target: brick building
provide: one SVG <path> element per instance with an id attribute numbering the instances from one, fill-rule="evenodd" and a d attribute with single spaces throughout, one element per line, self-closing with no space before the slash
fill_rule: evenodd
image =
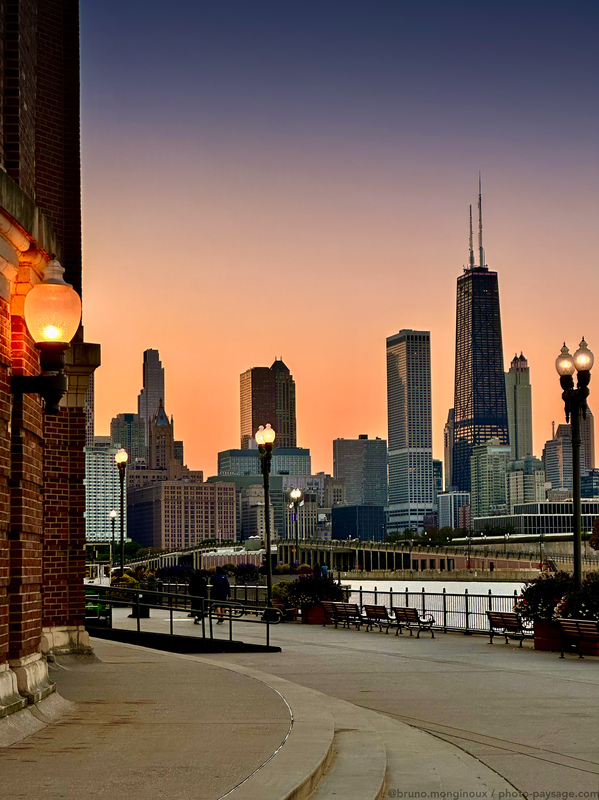
<path id="1" fill-rule="evenodd" d="M 46 667 L 44 652 L 86 650 L 88 639 L 83 627 L 85 554 L 84 493 L 85 398 L 91 373 L 99 363 L 99 346 L 84 343 L 82 327 L 66 354 L 68 389 L 57 415 L 46 415 L 38 394 L 11 395 L 11 376 L 32 376 L 40 373 L 39 353 L 24 323 L 24 299 L 32 287 L 43 279 L 45 268 L 54 253 L 65 269 L 65 279 L 81 294 L 81 229 L 79 119 L 79 36 L 77 0 L 3 0 L 0 9 L 0 299 L 0 718 L 42 699 L 53 690 Z"/>

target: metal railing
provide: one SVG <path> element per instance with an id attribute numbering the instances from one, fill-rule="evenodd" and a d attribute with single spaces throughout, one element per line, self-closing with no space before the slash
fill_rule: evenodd
<path id="1" fill-rule="evenodd" d="M 365 604 L 383 605 L 390 611 L 393 606 L 415 608 L 422 614 L 432 614 L 435 620 L 433 628 L 444 632 L 453 631 L 467 633 L 489 633 L 490 629 L 486 611 L 496 611 L 511 612 L 518 597 L 517 591 L 512 595 L 493 595 L 490 589 L 487 595 L 470 594 L 467 589 L 463 594 L 448 593 L 444 588 L 442 594 L 423 591 L 411 591 L 407 588 L 401 591 L 380 591 L 375 587 L 371 590 L 360 587 L 350 591 L 349 601 L 356 603 L 361 607 Z"/>
<path id="2" fill-rule="evenodd" d="M 150 608 L 169 612 L 169 633 L 174 636 L 174 613 L 179 612 L 186 612 L 194 615 L 201 626 L 201 638 L 214 639 L 214 623 L 228 623 L 228 639 L 233 642 L 233 622 L 243 619 L 244 623 L 265 624 L 266 634 L 266 646 L 270 646 L 270 625 L 281 623 L 282 615 L 280 610 L 256 603 L 244 604 L 239 602 L 193 597 L 188 594 L 158 591 L 154 589 L 130 589 L 119 587 L 106 587 L 98 586 L 94 594 L 86 593 L 86 620 L 104 624 L 108 629 L 113 627 L 112 610 L 116 607 L 131 607 L 133 616 L 136 620 L 137 631 L 141 633 L 141 620 L 149 618 Z"/>

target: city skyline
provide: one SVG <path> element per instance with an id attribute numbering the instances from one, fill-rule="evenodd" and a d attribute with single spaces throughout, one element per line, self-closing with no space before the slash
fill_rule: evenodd
<path id="1" fill-rule="evenodd" d="M 592 350 L 599 350 L 599 324 L 591 312 L 599 297 L 595 255 L 599 241 L 594 221 L 598 210 L 597 108 L 587 101 L 594 91 L 598 10 L 586 2 L 571 8 L 550 3 L 487 8 L 424 3 L 409 9 L 389 4 L 335 3 L 318 6 L 232 2 L 226 6 L 176 2 L 166 17 L 158 3 L 132 1 L 119 10 L 121 25 L 93 3 L 82 7 L 84 321 L 86 338 L 103 344 L 103 365 L 96 374 L 96 428 L 106 434 L 111 417 L 136 408 L 139 352 L 156 347 L 169 373 L 169 412 L 174 414 L 190 467 L 215 473 L 217 453 L 238 443 L 238 375 L 251 364 L 269 363 L 279 353 L 292 368 L 297 388 L 298 442 L 312 449 L 315 470 L 332 471 L 330 442 L 368 432 L 387 438 L 384 339 L 402 327 L 431 331 L 434 457 L 441 458 L 443 426 L 452 403 L 455 277 L 467 260 L 466 215 L 480 169 L 485 183 L 486 245 L 500 278 L 504 358 L 525 351 L 530 366 L 534 400 L 534 452 L 538 457 L 555 421 L 563 421 L 561 394 L 553 363 L 564 339 L 573 351 L 584 334 Z M 175 57 L 158 62 L 151 54 L 167 50 Z M 574 295 L 578 281 L 585 287 L 582 299 Z M 110 315 L 118 295 L 121 314 Z"/>

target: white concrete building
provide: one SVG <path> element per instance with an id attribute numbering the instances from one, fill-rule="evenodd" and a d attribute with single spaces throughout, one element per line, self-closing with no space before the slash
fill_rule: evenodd
<path id="1" fill-rule="evenodd" d="M 86 505 L 85 516 L 86 540 L 92 542 L 102 541 L 106 542 L 111 541 L 112 531 L 112 526 L 109 514 L 111 510 L 117 510 L 116 527 L 116 537 L 120 542 L 120 483 L 118 470 L 115 460 L 115 455 L 118 449 L 110 444 L 110 437 L 96 437 L 94 446 L 85 446 L 85 483 Z M 126 486 L 124 486 L 124 508 L 127 509 Z M 126 514 L 125 510 L 125 536 L 127 535 Z"/>
<path id="2" fill-rule="evenodd" d="M 424 530 L 424 516 L 433 513 L 434 507 L 432 441 L 430 331 L 402 330 L 386 340 L 387 365 L 389 501 L 388 508 L 388 532 L 402 532 L 407 529 Z"/>

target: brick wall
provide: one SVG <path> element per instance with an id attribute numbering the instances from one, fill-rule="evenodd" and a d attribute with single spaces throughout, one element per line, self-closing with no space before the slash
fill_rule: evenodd
<path id="1" fill-rule="evenodd" d="M 3 122 L 4 164 L 8 173 L 31 198 L 35 200 L 36 72 L 37 52 L 36 39 L 37 17 L 37 0 L 4 0 L 3 6 L 4 50 Z"/>
<path id="2" fill-rule="evenodd" d="M 85 509 L 85 491 L 81 476 L 85 470 L 84 455 L 81 442 L 85 434 L 85 416 L 82 410 L 72 410 L 44 418 L 44 532 L 43 565 L 43 626 L 83 624 L 85 560 L 85 527 L 83 514 Z"/>
<path id="3" fill-rule="evenodd" d="M 7 660 L 9 640 L 8 625 L 9 546 L 10 500 L 9 480 L 11 464 L 10 417 L 11 408 L 9 392 L 10 388 L 9 367 L 11 362 L 10 347 L 10 318 L 8 302 L 0 297 L 0 664 Z"/>
<path id="4" fill-rule="evenodd" d="M 36 203 L 50 221 L 62 245 L 62 265 L 65 269 L 65 280 L 73 285 L 76 291 L 81 294 L 80 131 L 79 31 L 78 0 L 39 0 L 37 15 L 38 30 L 36 124 Z"/>
<path id="5" fill-rule="evenodd" d="M 8 589 L 9 611 L 9 658 L 16 659 L 38 652 L 41 632 L 41 602 L 43 531 L 43 464 L 42 409 L 37 395 L 25 395 L 13 399 L 11 441 L 11 470 L 8 484 L 10 493 L 9 556 L 9 582 Z M 13 315 L 11 322 L 12 344 L 12 363 L 15 374 L 31 375 L 39 373 L 38 356 L 22 318 Z"/>

